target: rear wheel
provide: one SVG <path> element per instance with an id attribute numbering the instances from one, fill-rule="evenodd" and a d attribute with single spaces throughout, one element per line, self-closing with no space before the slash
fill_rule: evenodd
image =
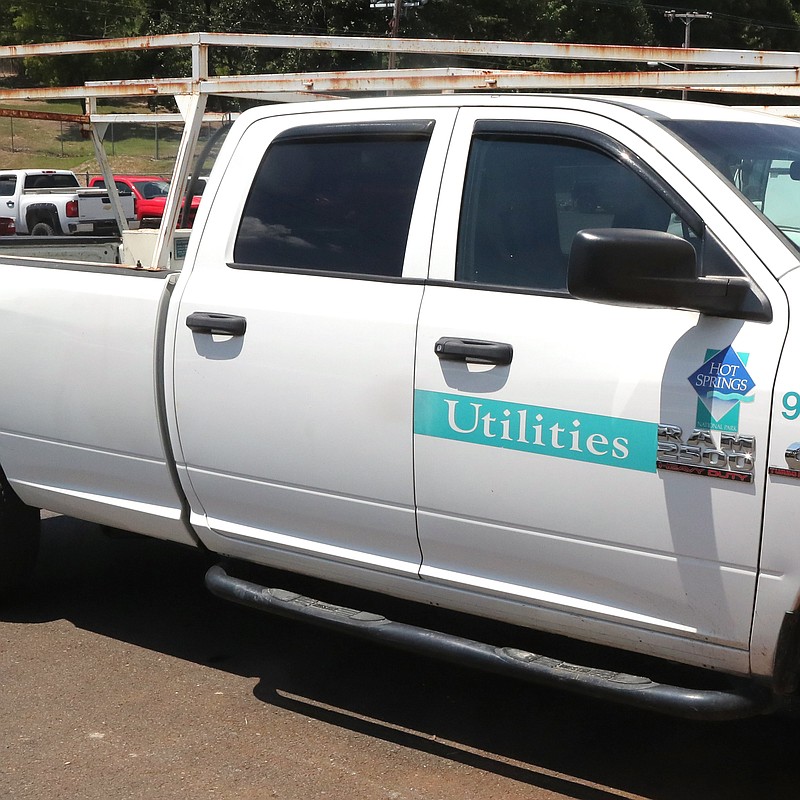
<path id="1" fill-rule="evenodd" d="M 24 505 L 10 486 L 4 474 L 0 471 L 0 593 L 6 593 L 22 586 L 34 569 L 38 553 L 40 533 L 40 510 Z"/>
<path id="2" fill-rule="evenodd" d="M 52 224 L 42 221 L 35 223 L 31 230 L 31 236 L 51 236 L 55 235 L 55 229 Z"/>

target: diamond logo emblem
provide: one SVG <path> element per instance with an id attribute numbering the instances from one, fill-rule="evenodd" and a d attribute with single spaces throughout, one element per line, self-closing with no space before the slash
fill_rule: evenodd
<path id="1" fill-rule="evenodd" d="M 698 395 L 700 402 L 711 420 L 718 422 L 728 415 L 743 402 L 751 402 L 754 398 L 753 391 L 756 385 L 746 368 L 748 354 L 736 352 L 729 346 L 717 352 L 708 351 L 706 360 L 702 366 L 689 376 L 688 380 Z"/>

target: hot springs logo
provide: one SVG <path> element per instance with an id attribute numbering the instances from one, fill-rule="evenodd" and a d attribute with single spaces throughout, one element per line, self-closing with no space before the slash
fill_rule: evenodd
<path id="1" fill-rule="evenodd" d="M 705 363 L 688 378 L 690 383 L 698 395 L 696 427 L 701 429 L 734 432 L 738 431 L 740 403 L 752 402 L 754 398 L 753 391 L 756 385 L 746 368 L 749 354 L 736 352 L 729 346 L 719 351 L 707 350 Z"/>

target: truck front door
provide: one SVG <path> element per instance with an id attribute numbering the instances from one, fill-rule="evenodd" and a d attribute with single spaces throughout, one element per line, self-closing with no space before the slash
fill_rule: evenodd
<path id="1" fill-rule="evenodd" d="M 763 266 L 708 201 L 649 144 L 612 120 L 574 111 L 461 111 L 441 192 L 453 200 L 439 210 L 428 286 L 421 309 L 416 373 L 415 464 L 423 579 L 459 590 L 465 608 L 520 623 L 688 661 L 746 670 L 761 526 L 770 390 L 786 325 L 780 309 L 771 324 L 709 317 L 685 310 L 622 307 L 575 300 L 566 291 L 567 258 L 575 232 L 587 228 L 635 228 L 667 231 L 691 240 L 708 269 L 740 273 L 742 264 L 772 286 Z"/>

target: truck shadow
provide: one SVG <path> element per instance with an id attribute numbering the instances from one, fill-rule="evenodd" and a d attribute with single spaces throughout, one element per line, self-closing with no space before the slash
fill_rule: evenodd
<path id="1" fill-rule="evenodd" d="M 800 762 L 788 756 L 797 740 L 796 723 L 782 716 L 725 723 L 692 723 L 641 712 L 482 674 L 277 619 L 215 599 L 203 588 L 203 574 L 213 560 L 188 548 L 125 534 L 109 537 L 95 527 L 62 517 L 45 519 L 42 558 L 30 590 L 0 608 L 0 622 L 33 624 L 65 619 L 77 627 L 157 652 L 257 680 L 254 693 L 258 701 L 407 748 L 412 748 L 577 800 L 610 800 L 626 793 L 658 800 L 706 800 L 713 797 L 781 800 L 798 797 Z"/>

